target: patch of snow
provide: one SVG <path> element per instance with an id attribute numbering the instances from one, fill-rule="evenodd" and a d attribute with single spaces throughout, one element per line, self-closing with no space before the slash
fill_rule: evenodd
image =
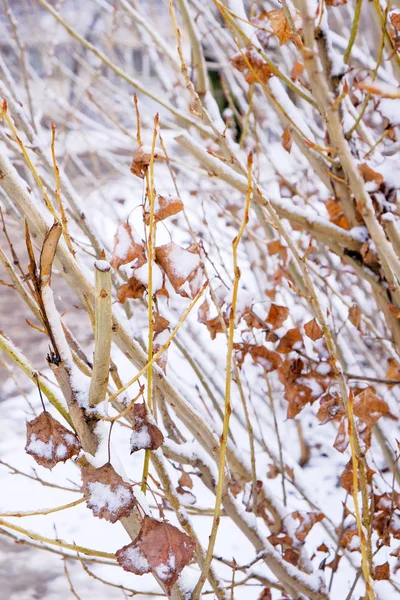
<path id="1" fill-rule="evenodd" d="M 90 482 L 88 485 L 90 496 L 90 502 L 94 512 L 98 512 L 105 508 L 109 511 L 111 515 L 115 514 L 123 507 L 130 504 L 132 500 L 132 492 L 124 486 L 118 485 L 113 489 L 108 485 L 98 482 Z"/>

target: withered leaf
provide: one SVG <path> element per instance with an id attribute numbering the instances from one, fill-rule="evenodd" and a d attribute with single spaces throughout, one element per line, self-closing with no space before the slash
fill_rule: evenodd
<path id="1" fill-rule="evenodd" d="M 296 511 L 292 516 L 300 520 L 300 524 L 295 532 L 295 536 L 300 542 L 304 542 L 308 534 L 312 528 L 314 524 L 320 521 L 324 518 L 324 514 L 320 512 L 302 512 Z"/>
<path id="2" fill-rule="evenodd" d="M 386 563 L 377 566 L 374 570 L 373 578 L 377 581 L 390 579 L 390 567 L 388 562 L 384 562 Z"/>
<path id="3" fill-rule="evenodd" d="M 353 494 L 353 473 L 352 460 L 350 459 L 346 465 L 345 469 L 341 476 L 340 480 L 340 484 L 349 494 Z M 367 464 L 366 472 L 367 478 L 367 482 L 371 483 L 374 472 Z M 360 479 L 358 473 L 358 487 L 360 490 Z"/>
<path id="4" fill-rule="evenodd" d="M 277 352 L 284 354 L 286 354 L 292 351 L 295 345 L 298 347 L 302 341 L 302 338 L 300 330 L 298 327 L 288 330 L 286 333 L 281 339 L 276 349 Z"/>
<path id="5" fill-rule="evenodd" d="M 286 307 L 274 304 L 271 304 L 268 315 L 266 319 L 267 322 L 272 325 L 274 329 L 279 329 L 283 325 L 284 321 L 288 318 L 289 314 L 289 309 Z"/>
<path id="6" fill-rule="evenodd" d="M 258 598 L 258 600 L 272 600 L 272 596 L 270 588 L 264 588 L 264 590 L 263 590 Z"/>
<path id="7" fill-rule="evenodd" d="M 379 188 L 383 181 L 383 175 L 380 173 L 373 170 L 367 163 L 364 163 L 358 166 L 359 170 L 365 182 L 374 182 L 377 184 L 377 188 Z"/>
<path id="8" fill-rule="evenodd" d="M 269 350 L 263 346 L 258 346 L 252 345 L 250 348 L 250 353 L 254 361 L 258 364 L 263 367 L 265 371 L 270 372 L 276 370 L 281 364 L 282 360 L 278 353 L 273 351 Z"/>
<path id="9" fill-rule="evenodd" d="M 340 547 L 345 548 L 350 552 L 359 551 L 360 549 L 360 542 L 358 534 L 358 530 L 357 526 L 351 526 L 344 531 L 340 539 Z"/>
<path id="10" fill-rule="evenodd" d="M 152 450 L 158 449 L 164 441 L 164 437 L 161 431 L 153 421 L 149 414 L 145 403 L 135 403 L 132 410 L 133 422 L 132 428 L 133 430 L 130 440 L 130 450 L 131 454 L 141 449 Z"/>
<path id="11" fill-rule="evenodd" d="M 324 552 L 329 552 L 329 550 L 325 543 L 320 544 L 317 548 L 317 551 Z"/>
<path id="12" fill-rule="evenodd" d="M 269 66 L 253 47 L 248 47 L 244 53 L 240 52 L 234 56 L 231 60 L 232 65 L 239 71 L 244 73 L 246 81 L 250 84 L 255 83 L 267 83 L 274 74 Z"/>
<path id="13" fill-rule="evenodd" d="M 296 61 L 293 66 L 291 72 L 291 80 L 293 81 L 297 81 L 301 76 L 304 71 L 304 64 Z"/>
<path id="14" fill-rule="evenodd" d="M 349 443 L 349 440 L 347 434 L 346 427 L 346 423 L 345 419 L 343 419 L 340 424 L 339 426 L 337 435 L 333 445 L 336 450 L 342 453 L 345 451 Z"/>
<path id="15" fill-rule="evenodd" d="M 286 126 L 281 137 L 281 140 L 283 148 L 289 153 L 291 152 L 292 145 L 293 141 L 291 130 L 289 126 Z"/>
<path id="16" fill-rule="evenodd" d="M 43 411 L 40 415 L 26 424 L 26 432 L 27 438 L 25 451 L 32 456 L 39 465 L 51 469 L 59 462 L 64 462 L 79 453 L 81 447 L 78 439 L 75 434 L 70 431 L 66 428 L 47 412 Z"/>
<path id="17" fill-rule="evenodd" d="M 316 341 L 319 339 L 323 336 L 323 332 L 321 328 L 315 318 L 310 321 L 304 325 L 305 332 L 308 338 L 309 337 L 312 341 Z"/>
<path id="18" fill-rule="evenodd" d="M 121 303 L 125 302 L 125 300 L 130 298 L 135 299 L 142 298 L 146 289 L 142 282 L 137 279 L 133 274 L 128 280 L 128 282 L 122 285 L 119 289 L 117 295 L 118 301 Z"/>
<path id="19" fill-rule="evenodd" d="M 304 407 L 309 403 L 313 401 L 311 388 L 302 384 L 294 383 L 290 383 L 285 388 L 285 399 L 289 402 L 288 408 L 287 417 L 291 419 L 298 415 Z"/>
<path id="20" fill-rule="evenodd" d="M 193 487 L 193 482 L 189 474 L 184 471 L 183 471 L 178 481 L 180 486 L 183 487 L 188 487 L 186 488 L 192 489 Z"/>
<path id="21" fill-rule="evenodd" d="M 140 575 L 151 572 L 161 581 L 169 593 L 183 569 L 192 559 L 195 547 L 195 543 L 189 536 L 170 524 L 145 515 L 139 534 L 134 541 L 117 551 L 116 556 L 118 563 L 127 571 Z"/>
<path id="22" fill-rule="evenodd" d="M 341 420 L 344 414 L 344 408 L 342 403 L 339 397 L 335 395 L 326 394 L 320 398 L 320 407 L 317 413 L 317 418 L 321 421 L 321 425 L 331 421 Z"/>
<path id="23" fill-rule="evenodd" d="M 161 221 L 169 217 L 177 214 L 182 211 L 184 207 L 183 202 L 179 198 L 171 197 L 165 197 L 158 194 L 155 201 L 154 210 L 154 217 L 156 222 Z M 150 213 L 147 212 L 144 218 L 145 225 L 149 225 L 150 219 Z"/>
<path id="24" fill-rule="evenodd" d="M 185 249 L 171 241 L 170 243 L 157 247 L 155 253 L 157 262 L 166 275 L 176 292 L 183 296 L 189 296 L 183 288 L 184 284 L 189 280 L 190 276 L 196 272 L 200 265 L 200 257 L 198 253 L 189 249 Z"/>
<path id="25" fill-rule="evenodd" d="M 198 313 L 198 319 L 199 323 L 205 324 L 211 336 L 211 338 L 213 341 L 218 333 L 223 333 L 223 329 L 220 317 L 217 315 L 216 317 L 210 318 L 210 312 L 209 305 L 206 299 L 199 308 Z M 228 319 L 224 313 L 223 318 L 226 326 L 228 326 Z"/>
<path id="26" fill-rule="evenodd" d="M 400 13 L 392 13 L 390 16 L 390 20 L 393 27 L 399 31 L 400 31 Z"/>
<path id="27" fill-rule="evenodd" d="M 83 467 L 81 471 L 82 479 L 82 490 L 85 497 L 88 508 L 90 508 L 95 516 L 102 518 L 114 523 L 122 517 L 127 517 L 132 511 L 136 504 L 136 502 L 131 485 L 123 480 L 121 476 L 115 471 L 111 464 L 107 463 L 101 467 L 96 469 L 89 466 Z"/>
<path id="28" fill-rule="evenodd" d="M 110 262 L 111 266 L 116 270 L 121 266 L 132 262 L 135 268 L 139 267 L 146 263 L 146 255 L 144 246 L 135 234 L 129 224 L 125 222 L 121 222 L 118 227 L 114 237 L 114 247 L 111 261 Z"/>
<path id="29" fill-rule="evenodd" d="M 165 318 L 159 314 L 155 312 L 153 312 L 153 332 L 156 334 L 161 332 L 168 328 L 170 322 Z"/>
<path id="30" fill-rule="evenodd" d="M 278 38 L 281 46 L 287 42 L 287 41 L 291 39 L 293 35 L 283 9 L 278 9 L 267 12 L 267 14 L 271 27 Z"/>
<path id="31" fill-rule="evenodd" d="M 335 7 L 340 6 L 346 4 L 348 0 L 326 0 L 326 4 L 329 6 L 331 6 Z"/>
<path id="32" fill-rule="evenodd" d="M 343 212 L 343 210 L 339 202 L 333 198 L 327 200 L 325 206 L 329 215 L 329 220 L 336 225 L 344 229 L 348 230 L 350 229 L 350 225 L 346 217 Z"/>
<path id="33" fill-rule="evenodd" d="M 389 407 L 387 403 L 376 395 L 374 388 L 370 387 L 365 389 L 354 398 L 354 415 L 361 419 L 368 427 L 372 427 L 384 414 L 389 412 Z"/>
<path id="34" fill-rule="evenodd" d="M 146 176 L 146 173 L 150 163 L 151 157 L 151 148 L 140 146 L 134 154 L 130 169 L 133 174 L 142 179 Z M 159 148 L 155 148 L 154 153 L 154 161 L 161 161 L 165 160 L 165 156 L 163 150 Z"/>
<path id="35" fill-rule="evenodd" d="M 361 311 L 360 307 L 356 304 L 354 304 L 350 307 L 349 311 L 348 316 L 349 321 L 361 332 Z"/>
<path id="36" fill-rule="evenodd" d="M 386 378 L 392 380 L 399 380 L 400 382 L 400 364 L 397 360 L 393 358 L 389 358 L 388 363 L 388 367 L 386 373 Z"/>

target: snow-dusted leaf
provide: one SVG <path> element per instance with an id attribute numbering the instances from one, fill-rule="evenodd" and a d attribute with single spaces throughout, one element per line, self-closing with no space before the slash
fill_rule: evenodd
<path id="1" fill-rule="evenodd" d="M 175 197 L 166 197 L 159 195 L 156 196 L 154 207 L 154 217 L 156 222 L 161 221 L 169 217 L 177 214 L 182 211 L 184 207 L 183 202 L 179 198 Z M 150 218 L 150 213 L 146 212 L 144 220 L 145 224 L 149 226 Z"/>
<path id="2" fill-rule="evenodd" d="M 154 422 L 150 414 L 149 414 L 145 403 L 135 403 L 132 410 L 133 422 L 132 428 L 133 428 L 130 440 L 130 450 L 131 454 L 141 449 L 152 450 L 158 449 L 162 444 L 164 440 L 164 437 L 161 431 Z"/>
<path id="3" fill-rule="evenodd" d="M 276 349 L 277 352 L 284 354 L 290 353 L 293 349 L 299 349 L 302 343 L 302 338 L 300 330 L 298 327 L 288 330 L 286 333 L 281 339 Z"/>
<path id="4" fill-rule="evenodd" d="M 289 309 L 286 307 L 278 305 L 272 303 L 267 317 L 266 321 L 273 326 L 274 329 L 279 329 L 287 319 L 289 315 Z"/>
<path id="5" fill-rule="evenodd" d="M 365 182 L 374 182 L 378 190 L 383 181 L 383 175 L 378 172 L 373 170 L 367 163 L 363 163 L 358 167 L 361 174 Z"/>
<path id="6" fill-rule="evenodd" d="M 200 265 L 200 257 L 198 253 L 181 247 L 173 242 L 160 246 L 156 248 L 156 261 L 165 273 L 168 279 L 176 292 L 183 296 L 188 296 L 190 289 L 183 289 L 184 284 L 189 280 L 190 276 L 196 272 Z"/>
<path id="7" fill-rule="evenodd" d="M 306 335 L 313 341 L 317 341 L 319 339 L 323 336 L 323 333 L 321 328 L 315 318 L 305 324 L 304 327 Z"/>
<path id="8" fill-rule="evenodd" d="M 136 150 L 134 154 L 130 169 L 133 174 L 142 179 L 146 176 L 147 169 L 150 163 L 151 157 L 152 147 L 142 146 Z M 163 150 L 156 147 L 154 151 L 154 161 L 161 161 L 165 160 L 165 156 Z"/>
<path id="9" fill-rule="evenodd" d="M 118 301 L 122 304 L 126 300 L 131 298 L 134 299 L 142 298 L 146 290 L 146 286 L 133 275 L 128 279 L 128 282 L 120 287 L 117 294 Z"/>
<path id="10" fill-rule="evenodd" d="M 101 467 L 96 469 L 89 466 L 82 468 L 81 472 L 82 478 L 82 490 L 85 497 L 88 508 L 90 508 L 95 516 L 105 519 L 113 523 L 117 521 L 122 517 L 127 517 L 132 511 L 136 504 L 136 502 L 131 485 L 123 480 L 121 476 L 115 471 L 111 464 L 107 463 Z"/>
<path id="11" fill-rule="evenodd" d="M 320 421 L 322 425 L 330 421 L 340 421 L 344 414 L 344 409 L 343 404 L 340 398 L 336 395 L 326 394 L 320 398 L 320 407 L 317 414 L 317 417 Z"/>
<path id="12" fill-rule="evenodd" d="M 293 37 L 293 33 L 287 20 L 283 9 L 276 9 L 266 13 L 271 27 L 278 38 L 281 46 L 284 44 Z"/>
<path id="13" fill-rule="evenodd" d="M 70 431 L 66 428 L 47 412 L 43 411 L 40 415 L 26 424 L 26 429 L 27 439 L 25 448 L 26 452 L 32 456 L 38 464 L 47 468 L 52 469 L 59 462 L 64 462 L 79 453 L 81 447 L 78 439 L 75 434 Z"/>
<path id="14" fill-rule="evenodd" d="M 276 352 L 268 350 L 265 346 L 250 345 L 249 350 L 251 356 L 256 363 L 263 367 L 264 371 L 270 372 L 276 370 L 280 365 L 282 361 L 280 355 Z"/>
<path id="15" fill-rule="evenodd" d="M 213 341 L 218 333 L 223 333 L 223 329 L 220 317 L 218 316 L 211 318 L 210 315 L 209 303 L 205 299 L 198 310 L 198 319 L 199 323 L 205 324 L 211 336 L 211 338 Z M 224 314 L 224 320 L 227 327 L 228 325 L 228 320 Z"/>
<path id="16" fill-rule="evenodd" d="M 349 494 L 353 494 L 353 473 L 352 460 L 350 459 L 346 465 L 345 469 L 341 476 L 340 480 L 340 484 Z M 374 472 L 367 464 L 367 483 L 371 483 Z M 360 479 L 358 473 L 358 487 L 360 490 Z"/>
<path id="17" fill-rule="evenodd" d="M 161 580 L 169 593 L 183 569 L 192 559 L 196 543 L 187 535 L 171 524 L 145 516 L 142 522 L 139 534 L 133 542 L 117 551 L 116 556 L 117 560 L 124 570 L 140 575 L 151 572 Z"/>
<path id="18" fill-rule="evenodd" d="M 153 330 L 155 334 L 162 332 L 166 329 L 167 329 L 170 323 L 167 319 L 160 315 L 159 313 L 153 312 Z"/>
<path id="19" fill-rule="evenodd" d="M 342 453 L 348 448 L 349 441 L 347 433 L 346 422 L 343 418 L 339 425 L 338 432 L 334 442 L 333 447 L 338 451 Z"/>
<path id="20" fill-rule="evenodd" d="M 300 542 L 304 542 L 313 525 L 320 521 L 324 518 L 324 514 L 320 512 L 298 512 L 293 513 L 293 517 L 299 519 L 300 523 L 298 527 L 295 532 L 295 536 Z"/>
<path id="21" fill-rule="evenodd" d="M 383 400 L 376 395 L 374 388 L 369 387 L 365 389 L 354 398 L 354 415 L 361 419 L 368 427 L 372 427 L 382 416 L 389 412 L 389 406 L 386 401 Z"/>
<path id="22" fill-rule="evenodd" d="M 343 533 L 340 539 L 340 547 L 345 548 L 351 552 L 360 551 L 360 540 L 358 534 L 358 529 L 356 525 L 352 525 L 346 529 Z"/>
<path id="23" fill-rule="evenodd" d="M 139 267 L 146 263 L 146 257 L 145 248 L 137 234 L 128 223 L 123 222 L 118 225 L 118 227 L 114 237 L 114 247 L 111 262 L 112 268 L 117 269 L 121 266 L 133 262 L 132 267 Z"/>
<path id="24" fill-rule="evenodd" d="M 240 52 L 235 55 L 231 60 L 232 65 L 239 71 L 244 73 L 246 81 L 251 84 L 254 83 L 267 83 L 274 74 L 270 67 L 251 45 L 244 53 Z"/>

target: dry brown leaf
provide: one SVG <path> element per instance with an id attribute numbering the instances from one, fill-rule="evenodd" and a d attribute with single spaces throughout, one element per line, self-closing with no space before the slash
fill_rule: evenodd
<path id="1" fill-rule="evenodd" d="M 320 544 L 317 548 L 317 551 L 322 552 L 329 552 L 329 548 L 327 547 L 325 543 Z"/>
<path id="2" fill-rule="evenodd" d="M 131 485 L 123 480 L 121 476 L 115 471 L 111 464 L 108 463 L 97 469 L 88 466 L 81 469 L 82 481 L 82 490 L 85 497 L 88 508 L 90 508 L 95 516 L 102 518 L 114 523 L 122 517 L 129 516 L 136 504 L 136 502 Z"/>
<path id="3" fill-rule="evenodd" d="M 400 364 L 397 360 L 393 358 L 389 358 L 388 361 L 388 367 L 386 373 L 386 378 L 392 380 L 399 380 L 400 382 Z"/>
<path id="4" fill-rule="evenodd" d="M 140 146 L 134 154 L 130 169 L 133 174 L 142 179 L 146 176 L 146 174 L 151 158 L 151 148 Z M 159 148 L 155 148 L 154 155 L 154 161 L 161 161 L 165 160 L 165 156 L 163 151 Z"/>
<path id="5" fill-rule="evenodd" d="M 181 487 L 185 487 L 191 489 L 193 488 L 193 482 L 189 474 L 184 471 L 183 471 L 178 481 L 178 482 Z"/>
<path id="6" fill-rule="evenodd" d="M 283 148 L 289 153 L 291 152 L 292 145 L 293 141 L 291 130 L 289 126 L 286 126 L 281 137 L 281 140 Z"/>
<path id="7" fill-rule="evenodd" d="M 361 332 L 361 311 L 360 307 L 356 304 L 353 304 L 351 308 L 349 309 L 348 318 L 351 323 Z"/>
<path id="8" fill-rule="evenodd" d="M 142 298 L 146 289 L 146 288 L 135 276 L 131 276 L 126 284 L 123 284 L 119 289 L 117 295 L 118 300 L 121 304 L 127 299 L 131 298 L 134 299 Z"/>
<path id="9" fill-rule="evenodd" d="M 303 365 L 304 367 L 303 361 L 299 358 L 291 360 L 288 359 L 284 361 L 278 370 L 278 375 L 280 380 L 283 385 L 287 386 L 287 385 L 295 382 L 297 378 L 301 377 L 302 373 Z"/>
<path id="10" fill-rule="evenodd" d="M 153 332 L 156 334 L 161 332 L 168 328 L 170 323 L 168 320 L 159 314 L 155 312 L 153 312 Z"/>
<path id="11" fill-rule="evenodd" d="M 205 324 L 211 336 L 211 339 L 214 340 L 217 334 L 224 332 L 219 315 L 215 316 L 217 317 L 210 318 L 209 304 L 206 299 L 199 308 L 198 311 L 198 319 L 199 323 Z M 223 316 L 226 327 L 229 324 L 228 319 L 225 314 Z"/>
<path id="12" fill-rule="evenodd" d="M 305 406 L 313 401 L 311 388 L 302 384 L 295 383 L 291 383 L 285 387 L 285 392 L 284 397 L 289 403 L 288 407 L 287 418 L 293 418 L 298 415 Z"/>
<path id="13" fill-rule="evenodd" d="M 333 445 L 336 450 L 342 453 L 345 451 L 348 446 L 349 442 L 349 441 L 346 428 L 346 423 L 345 419 L 343 419 L 340 424 L 339 426 L 337 435 Z"/>
<path id="14" fill-rule="evenodd" d="M 352 460 L 350 459 L 346 465 L 345 469 L 341 476 L 340 480 L 340 484 L 349 494 L 353 494 L 353 473 Z M 367 483 L 371 483 L 374 472 L 367 464 Z M 360 478 L 358 473 L 358 487 L 360 490 Z"/>
<path id="15" fill-rule="evenodd" d="M 373 577 L 375 581 L 385 580 L 389 580 L 390 578 L 390 567 L 388 562 L 384 562 L 386 563 L 377 566 L 374 570 L 374 572 Z"/>
<path id="16" fill-rule="evenodd" d="M 336 6 L 341 6 L 348 3 L 346 2 L 349 0 L 326 0 L 326 4 L 329 6 L 338 7 Z"/>
<path id="17" fill-rule="evenodd" d="M 295 536 L 299 542 L 304 542 L 313 525 L 320 521 L 324 518 L 324 514 L 315 512 L 295 512 L 292 516 L 299 519 L 300 523 L 299 527 L 295 530 Z"/>
<path id="18" fill-rule="evenodd" d="M 370 387 L 365 389 L 354 398 L 354 408 L 353 406 L 354 415 L 361 419 L 370 429 L 384 414 L 389 412 L 389 407 L 387 403 L 376 395 L 374 388 Z"/>
<path id="19" fill-rule="evenodd" d="M 339 203 L 335 199 L 331 198 L 327 200 L 325 206 L 329 215 L 329 220 L 336 225 L 346 230 L 350 230 L 350 225 L 348 221 L 343 212 L 342 208 Z"/>
<path id="20" fill-rule="evenodd" d="M 140 575 L 151 572 L 161 580 L 169 593 L 183 569 L 192 559 L 196 543 L 187 535 L 168 523 L 145 516 L 142 522 L 139 534 L 133 542 L 117 551 L 116 556 L 118 563 L 127 571 Z"/>
<path id="21" fill-rule="evenodd" d="M 281 339 L 277 348 L 276 347 L 276 351 L 283 354 L 286 354 L 292 351 L 296 345 L 296 348 L 300 347 L 302 340 L 300 329 L 297 327 L 289 330 L 287 332 Z"/>
<path id="22" fill-rule="evenodd" d="M 155 450 L 159 448 L 164 441 L 164 437 L 161 431 L 158 427 L 152 420 L 151 415 L 149 414 L 145 403 L 134 403 L 132 411 L 133 420 L 132 429 L 133 429 L 130 440 L 130 450 L 131 454 L 141 449 L 150 450 Z"/>
<path id="23" fill-rule="evenodd" d="M 365 182 L 369 182 L 374 181 L 377 185 L 378 189 L 379 188 L 383 181 L 383 175 L 373 170 L 367 163 L 362 163 L 358 168 Z"/>
<path id="24" fill-rule="evenodd" d="M 293 66 L 291 72 L 291 79 L 292 81 L 296 81 L 300 78 L 304 71 L 304 64 L 296 61 Z"/>
<path id="25" fill-rule="evenodd" d="M 330 421 L 334 421 L 341 420 L 344 414 L 343 404 L 338 396 L 334 395 L 326 394 L 320 398 L 320 407 L 317 413 L 317 417 L 321 422 L 322 425 Z"/>
<path id="26" fill-rule="evenodd" d="M 315 318 L 310 321 L 304 325 L 305 332 L 308 338 L 309 337 L 312 341 L 316 341 L 322 337 L 323 337 L 323 332 L 321 328 Z"/>
<path id="27" fill-rule="evenodd" d="M 171 241 L 170 243 L 157 247 L 155 253 L 157 262 L 166 275 L 176 292 L 183 296 L 189 297 L 183 287 L 193 273 L 196 272 L 200 265 L 200 257 L 198 253 L 189 249 L 185 249 Z"/>
<path id="28" fill-rule="evenodd" d="M 263 590 L 258 598 L 258 600 L 272 600 L 272 596 L 270 588 L 264 588 L 264 590 Z"/>
<path id="29" fill-rule="evenodd" d="M 182 211 L 184 207 L 183 202 L 179 198 L 175 197 L 165 197 L 158 194 L 155 201 L 154 210 L 154 217 L 156 222 L 161 221 L 169 217 L 177 214 Z M 145 225 L 149 225 L 150 219 L 150 213 L 146 212 L 144 218 Z"/>
<path id="30" fill-rule="evenodd" d="M 246 81 L 251 84 L 254 83 L 267 83 L 274 74 L 269 66 L 257 52 L 253 47 L 249 47 L 244 54 L 240 52 L 234 56 L 231 60 L 232 65 L 239 71 L 244 73 Z"/>
<path id="31" fill-rule="evenodd" d="M 146 263 L 146 257 L 145 248 L 132 229 L 127 222 L 121 222 L 118 227 L 114 237 L 114 247 L 111 261 L 110 262 L 111 266 L 116 270 L 122 265 L 123 265 L 133 262 L 132 266 L 137 268 Z"/>
<path id="32" fill-rule="evenodd" d="M 281 46 L 284 44 L 293 37 L 289 24 L 287 20 L 283 9 L 277 9 L 268 12 L 267 14 L 271 27 L 278 38 Z"/>
<path id="33" fill-rule="evenodd" d="M 344 531 L 340 539 L 340 547 L 345 548 L 350 552 L 359 551 L 360 549 L 360 542 L 358 534 L 358 530 L 357 526 L 352 526 Z"/>
<path id="34" fill-rule="evenodd" d="M 390 20 L 393 27 L 399 31 L 400 31 L 400 13 L 392 13 L 390 16 Z"/>
<path id="35" fill-rule="evenodd" d="M 79 453 L 81 447 L 78 439 L 75 434 L 70 431 L 60 423 L 47 411 L 43 411 L 40 415 L 26 424 L 26 432 L 27 438 L 25 451 L 32 456 L 39 465 L 51 469 L 59 462 L 64 462 Z"/>
<path id="36" fill-rule="evenodd" d="M 263 346 L 256 346 L 252 345 L 249 350 L 250 353 L 254 361 L 258 364 L 263 367 L 266 372 L 270 372 L 276 370 L 281 364 L 282 360 L 278 353 L 273 351 L 269 350 Z"/>
<path id="37" fill-rule="evenodd" d="M 268 315 L 266 321 L 273 326 L 273 329 L 279 329 L 283 324 L 289 315 L 289 309 L 286 307 L 274 304 L 271 304 Z"/>

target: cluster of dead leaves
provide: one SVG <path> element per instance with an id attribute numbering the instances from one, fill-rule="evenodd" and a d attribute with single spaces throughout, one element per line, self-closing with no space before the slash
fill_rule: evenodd
<path id="1" fill-rule="evenodd" d="M 152 572 L 163 584 L 169 593 L 184 567 L 192 560 L 195 547 L 195 542 L 187 535 L 169 523 L 145 516 L 142 522 L 139 534 L 134 541 L 117 551 L 116 556 L 118 563 L 127 571 L 140 575 Z"/>
<path id="2" fill-rule="evenodd" d="M 312 512 L 296 511 L 291 514 L 292 519 L 298 520 L 299 524 L 294 532 L 294 538 L 291 536 L 284 530 L 276 534 L 274 533 L 268 536 L 268 540 L 275 548 L 280 547 L 281 549 L 282 558 L 293 565 L 298 566 L 299 564 L 300 554 L 297 548 L 304 543 L 313 526 L 324 518 L 324 514 L 320 512 Z"/>
<path id="3" fill-rule="evenodd" d="M 25 451 L 32 456 L 39 465 L 51 469 L 59 462 L 63 462 L 79 454 L 81 447 L 78 439 L 75 434 L 67 429 L 46 411 L 43 411 L 40 415 L 26 424 L 26 432 L 27 438 Z"/>
<path id="4" fill-rule="evenodd" d="M 186 249 L 171 241 L 170 243 L 157 247 L 155 251 L 156 265 L 161 269 L 162 277 L 162 284 L 154 289 L 155 294 L 168 296 L 169 294 L 165 286 L 165 279 L 167 278 L 176 292 L 185 297 L 192 297 L 197 294 L 201 287 L 202 281 L 202 275 L 198 245 L 192 245 Z M 115 269 L 128 264 L 132 265 L 133 271 L 127 282 L 119 288 L 117 296 L 121 303 L 130 298 L 135 299 L 142 298 L 147 289 L 147 262 L 146 249 L 144 244 L 133 231 L 129 224 L 120 222 L 114 240 L 114 248 L 111 263 Z M 183 206 L 179 199 L 163 199 L 159 203 L 156 213 L 159 220 L 166 218 L 182 210 Z"/>

